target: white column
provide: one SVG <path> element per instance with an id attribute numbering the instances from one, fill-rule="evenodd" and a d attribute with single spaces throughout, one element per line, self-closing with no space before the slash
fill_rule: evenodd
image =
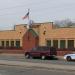
<path id="1" fill-rule="evenodd" d="M 53 39 L 51 39 L 51 48 L 53 45 Z"/>
<path id="2" fill-rule="evenodd" d="M 68 40 L 66 38 L 65 42 L 66 40 L 66 48 L 68 48 Z"/>
<path id="3" fill-rule="evenodd" d="M 58 48 L 60 48 L 60 40 L 58 40 Z"/>

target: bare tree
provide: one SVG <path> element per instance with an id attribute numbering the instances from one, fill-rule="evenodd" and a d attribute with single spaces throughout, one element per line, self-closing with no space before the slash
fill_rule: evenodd
<path id="1" fill-rule="evenodd" d="M 64 19 L 66 20 L 56 21 L 55 20 L 55 25 L 61 27 L 70 27 L 74 25 L 75 23 L 74 23 L 69 19 Z"/>

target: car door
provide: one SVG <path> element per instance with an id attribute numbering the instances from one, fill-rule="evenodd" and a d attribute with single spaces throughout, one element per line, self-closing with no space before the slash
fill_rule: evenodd
<path id="1" fill-rule="evenodd" d="M 75 59 L 75 54 L 71 54 L 71 58 L 74 59 Z"/>
<path id="2" fill-rule="evenodd" d="M 40 49 L 39 51 L 38 48 L 33 48 L 31 52 L 31 56 L 35 57 L 39 57 L 40 53 L 39 55 L 40 51 L 39 53 Z"/>

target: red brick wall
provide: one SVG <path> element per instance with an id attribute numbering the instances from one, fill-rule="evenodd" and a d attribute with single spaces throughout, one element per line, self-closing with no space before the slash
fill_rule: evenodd
<path id="1" fill-rule="evenodd" d="M 9 49 L 0 49 L 0 54 L 3 53 L 14 54 L 24 54 L 24 50 L 20 49 L 22 50 L 18 49 L 20 50 L 12 49 L 13 50 Z"/>
<path id="2" fill-rule="evenodd" d="M 63 55 L 71 53 L 75 52 L 75 50 L 66 49 L 62 50 L 63 49 L 58 49 L 56 50 L 57 56 L 65 56 Z"/>
<path id="3" fill-rule="evenodd" d="M 26 32 L 26 33 L 23 37 L 23 50 L 27 51 L 36 46 L 38 46 L 39 38 L 38 37 L 34 37 L 31 32 Z"/>

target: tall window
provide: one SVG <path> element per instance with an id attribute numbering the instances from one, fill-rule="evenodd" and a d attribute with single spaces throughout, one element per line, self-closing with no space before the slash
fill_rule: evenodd
<path id="1" fill-rule="evenodd" d="M 9 47 L 9 41 L 6 41 L 6 47 Z"/>
<path id="2" fill-rule="evenodd" d="M 20 48 L 20 41 L 16 41 L 16 47 L 19 48 Z"/>
<path id="3" fill-rule="evenodd" d="M 53 40 L 53 47 L 58 48 L 58 40 Z"/>
<path id="4" fill-rule="evenodd" d="M 47 40 L 47 46 L 51 47 L 51 40 Z"/>
<path id="5" fill-rule="evenodd" d="M 65 48 L 66 43 L 65 40 L 60 40 L 60 48 Z"/>
<path id="6" fill-rule="evenodd" d="M 14 41 L 11 41 L 11 47 L 14 47 Z"/>
<path id="7" fill-rule="evenodd" d="M 74 40 L 68 40 L 68 48 L 74 48 Z"/>
<path id="8" fill-rule="evenodd" d="M 3 48 L 4 46 L 4 41 L 1 41 L 1 44 Z"/>

